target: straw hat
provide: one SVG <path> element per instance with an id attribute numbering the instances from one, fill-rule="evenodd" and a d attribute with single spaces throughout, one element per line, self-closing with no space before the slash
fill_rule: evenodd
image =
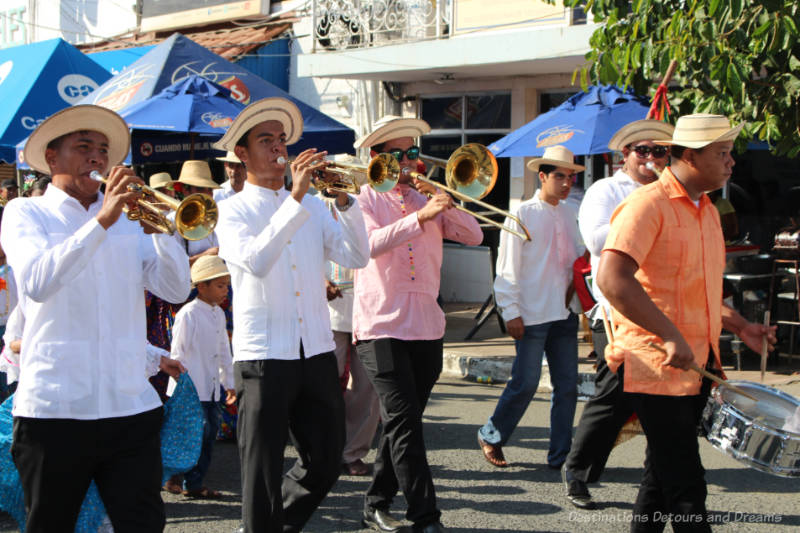
<path id="1" fill-rule="evenodd" d="M 217 189 L 221 187 L 213 180 L 209 166 L 206 161 L 196 160 L 188 160 L 183 163 L 179 177 L 177 182 L 197 187 Z"/>
<path id="2" fill-rule="evenodd" d="M 527 167 L 534 172 L 539 170 L 540 165 L 550 165 L 562 168 L 566 168 L 577 171 L 583 171 L 585 167 L 574 163 L 574 156 L 572 152 L 564 146 L 558 145 L 546 148 L 543 157 L 533 159 L 527 163 Z"/>
<path id="3" fill-rule="evenodd" d="M 241 160 L 237 157 L 233 151 L 228 151 L 224 157 L 217 157 L 216 160 L 224 162 L 242 164 Z"/>
<path id="4" fill-rule="evenodd" d="M 622 151 L 623 147 L 627 146 L 635 142 L 644 141 L 656 141 L 671 140 L 675 126 L 658 120 L 650 119 L 642 119 L 627 124 L 618 130 L 608 142 L 608 146 L 609 150 L 618 151 Z"/>
<path id="5" fill-rule="evenodd" d="M 171 178 L 170 174 L 166 172 L 162 172 L 151 175 L 149 179 L 149 186 L 154 189 L 162 188 L 170 186 L 174 182 Z"/>
<path id="6" fill-rule="evenodd" d="M 277 97 L 272 97 L 259 100 L 247 106 L 241 111 L 221 139 L 214 144 L 215 148 L 232 152 L 239 139 L 252 128 L 261 123 L 272 120 L 281 122 L 286 136 L 286 144 L 291 145 L 299 140 L 303 129 L 303 120 L 302 115 L 298 107 L 288 99 Z"/>
<path id="7" fill-rule="evenodd" d="M 39 125 L 29 137 L 23 152 L 24 159 L 34 170 L 50 175 L 50 169 L 45 158 L 45 151 L 47 146 L 52 140 L 70 133 L 87 130 L 101 133 L 108 138 L 108 167 L 110 168 L 121 163 L 128 153 L 130 146 L 130 133 L 127 125 L 122 117 L 110 109 L 94 105 L 76 105 L 64 109 L 52 115 Z"/>
<path id="8" fill-rule="evenodd" d="M 405 118 L 393 115 L 386 115 L 374 123 L 372 132 L 358 139 L 354 144 L 354 148 L 371 147 L 393 139 L 404 137 L 408 137 L 417 138 L 425 134 L 429 133 L 431 129 L 427 122 L 421 119 Z"/>
<path id="9" fill-rule="evenodd" d="M 715 142 L 734 141 L 745 124 L 741 123 L 731 128 L 729 119 L 723 115 L 701 114 L 691 114 L 678 118 L 671 140 L 657 141 L 656 144 L 665 145 L 677 145 L 689 148 L 701 148 Z"/>
<path id="10" fill-rule="evenodd" d="M 191 278 L 193 285 L 203 281 L 208 281 L 217 278 L 229 275 L 229 272 L 223 260 L 218 255 L 205 255 L 198 258 L 193 264 L 190 270 Z"/>

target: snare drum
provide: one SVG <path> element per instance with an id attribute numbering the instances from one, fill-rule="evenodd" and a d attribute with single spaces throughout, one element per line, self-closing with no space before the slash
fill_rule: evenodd
<path id="1" fill-rule="evenodd" d="M 703 424 L 707 432 L 707 438 L 714 447 L 747 465 L 764 472 L 784 477 L 800 477 L 800 400 L 774 388 L 751 382 L 741 381 L 730 381 L 758 399 L 757 403 L 725 387 L 717 387 L 709 397 L 702 416 Z"/>

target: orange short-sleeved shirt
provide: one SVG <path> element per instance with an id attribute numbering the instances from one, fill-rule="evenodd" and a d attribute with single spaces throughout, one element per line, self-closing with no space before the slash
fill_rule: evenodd
<path id="1" fill-rule="evenodd" d="M 705 193 L 701 198 L 698 207 L 689 197 L 681 184 L 667 167 L 659 180 L 632 193 L 617 208 L 611 218 L 611 228 L 603 250 L 620 251 L 635 260 L 639 267 L 635 276 L 656 305 L 677 326 L 692 349 L 696 363 L 702 368 L 706 365 L 710 347 L 720 369 L 718 343 L 722 325 L 722 284 L 725 259 L 724 241 L 718 213 Z M 624 391 L 677 396 L 699 394 L 702 377 L 695 373 L 661 365 L 665 355 L 647 346 L 649 342 L 662 343 L 660 338 L 645 330 L 614 310 L 615 340 L 606 350 L 606 359 L 613 372 L 624 362 L 625 366 Z"/>

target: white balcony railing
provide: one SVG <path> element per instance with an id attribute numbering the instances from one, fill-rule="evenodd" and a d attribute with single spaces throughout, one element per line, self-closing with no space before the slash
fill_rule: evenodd
<path id="1" fill-rule="evenodd" d="M 449 37 L 451 25 L 451 0 L 312 0 L 313 15 L 314 43 L 312 52 L 340 50 L 372 47 Z"/>

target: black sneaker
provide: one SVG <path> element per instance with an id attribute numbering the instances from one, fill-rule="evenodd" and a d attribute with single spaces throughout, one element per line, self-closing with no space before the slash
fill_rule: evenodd
<path id="1" fill-rule="evenodd" d="M 561 470 L 563 483 L 565 487 L 568 500 L 576 507 L 581 509 L 590 510 L 596 509 L 596 504 L 592 499 L 586 483 L 573 477 L 571 473 L 567 469 L 565 464 Z"/>

